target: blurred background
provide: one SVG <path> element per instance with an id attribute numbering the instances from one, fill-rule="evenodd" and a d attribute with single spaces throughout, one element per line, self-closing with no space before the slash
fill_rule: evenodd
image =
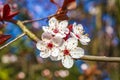
<path id="1" fill-rule="evenodd" d="M 40 54 L 38 50 L 37 50 L 34 42 L 30 40 L 27 36 L 24 36 L 24 37 L 18 40 L 10 45 L 4 49 L 0 51 L 0 80 L 120 80 L 120 63 L 102 62 L 83 61 L 79 60 L 75 61 L 75 65 L 70 69 L 67 69 L 62 66 L 60 62 L 53 62 L 49 59 L 43 59 L 38 55 Z M 87 55 L 106 56 L 113 57 L 115 56 L 120 57 L 120 0 L 76 0 L 77 2 L 77 8 L 74 10 L 69 11 L 68 15 L 70 19 L 69 23 L 77 22 L 83 25 L 85 30 L 85 33 L 88 33 L 91 39 L 91 41 L 89 45 L 88 46 L 84 46 L 80 45 L 81 47 L 85 49 L 86 56 Z M 0 7 L 1 5 L 9 3 L 13 11 L 16 10 L 20 11 L 19 15 L 15 17 L 13 17 L 17 20 L 25 20 L 43 18 L 53 14 L 57 11 L 57 7 L 48 0 L 0 0 Z M 12 35 L 12 37 L 8 42 L 16 37 L 22 33 L 22 32 L 19 27 L 13 24 L 9 23 L 5 23 L 5 25 L 4 25 L 0 23 L 0 34 L 5 33 L 3 34 L 8 34 Z M 42 31 L 42 26 L 48 24 L 48 19 L 46 18 L 46 19 L 39 21 L 26 24 L 28 28 L 40 38 Z M 63 0 L 59 0 L 59 3 L 62 5 Z"/>

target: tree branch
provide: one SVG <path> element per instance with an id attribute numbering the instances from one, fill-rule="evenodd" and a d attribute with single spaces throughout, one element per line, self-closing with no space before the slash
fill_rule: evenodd
<path id="1" fill-rule="evenodd" d="M 16 38 L 4 45 L 0 47 L 0 50 L 4 49 L 6 47 L 12 43 L 19 39 L 25 35 L 25 33 L 23 33 Z"/>
<path id="2" fill-rule="evenodd" d="M 82 57 L 78 60 L 85 60 L 90 61 L 94 61 L 107 62 L 119 62 L 120 64 L 120 57 L 112 57 L 100 56 L 92 56 L 86 55 Z"/>
<path id="3" fill-rule="evenodd" d="M 24 33 L 26 33 L 26 35 L 36 42 L 40 41 L 39 40 L 39 38 L 33 33 L 29 30 L 27 28 L 21 21 L 17 21 L 16 24 L 21 28 Z"/>
<path id="4" fill-rule="evenodd" d="M 34 22 L 37 21 L 43 20 L 48 18 L 48 19 L 54 16 L 58 16 L 55 14 L 53 15 L 51 15 L 47 17 L 36 19 L 32 20 L 28 20 L 22 21 L 23 24 L 28 23 Z"/>

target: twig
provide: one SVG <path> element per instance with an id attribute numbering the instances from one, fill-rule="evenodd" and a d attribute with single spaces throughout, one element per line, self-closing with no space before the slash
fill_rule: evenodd
<path id="1" fill-rule="evenodd" d="M 24 23 L 29 23 L 42 20 L 49 18 L 53 16 L 58 16 L 55 14 L 53 15 L 51 15 L 47 17 L 37 19 L 31 20 L 26 20 L 21 22 L 23 23 L 26 24 Z"/>
<path id="2" fill-rule="evenodd" d="M 18 21 L 14 23 L 16 24 L 21 28 L 24 33 L 26 33 L 26 35 L 36 42 L 40 41 L 39 40 L 39 38 L 26 27 L 21 21 Z M 14 21 L 13 20 L 13 22 L 14 22 Z"/>
<path id="3" fill-rule="evenodd" d="M 43 20 L 49 17 L 44 17 L 46 18 L 41 18 L 33 20 L 27 20 L 21 22 L 23 23 L 29 23 L 37 21 Z"/>
<path id="4" fill-rule="evenodd" d="M 112 57 L 100 56 L 92 56 L 86 55 L 80 58 L 80 60 L 95 61 L 106 62 L 119 62 L 120 64 L 120 57 Z"/>
<path id="5" fill-rule="evenodd" d="M 23 33 L 16 38 L 4 45 L 0 47 L 0 51 L 1 50 L 9 45 L 17 40 L 25 35 L 25 33 Z"/>

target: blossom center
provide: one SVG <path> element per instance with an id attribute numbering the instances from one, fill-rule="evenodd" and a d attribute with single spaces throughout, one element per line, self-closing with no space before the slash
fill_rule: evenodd
<path id="1" fill-rule="evenodd" d="M 58 33 L 60 31 L 58 29 L 54 29 L 53 31 L 54 33 Z"/>
<path id="2" fill-rule="evenodd" d="M 47 46 L 49 49 L 53 48 L 53 44 L 52 43 L 48 43 Z"/>
<path id="3" fill-rule="evenodd" d="M 69 55 L 70 52 L 68 52 L 70 51 L 66 49 L 63 51 L 64 55 Z"/>

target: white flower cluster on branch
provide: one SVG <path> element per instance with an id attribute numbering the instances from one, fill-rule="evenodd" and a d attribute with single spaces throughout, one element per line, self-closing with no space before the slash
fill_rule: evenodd
<path id="1" fill-rule="evenodd" d="M 42 40 L 37 42 L 36 46 L 40 51 L 40 55 L 42 58 L 46 58 L 50 57 L 51 60 L 56 61 L 61 60 L 64 67 L 69 68 L 71 68 L 73 66 L 74 62 L 73 58 L 77 58 L 76 59 L 80 58 L 84 56 L 84 49 L 83 49 L 80 47 L 78 47 L 78 42 L 79 40 L 81 44 L 86 45 L 87 45 L 89 41 L 90 43 L 90 39 L 85 33 L 84 35 L 84 30 L 82 25 L 80 24 L 77 25 L 75 22 L 73 25 L 68 25 L 68 21 L 66 20 L 62 21 L 58 21 L 55 17 L 52 17 L 49 21 L 49 26 L 43 26 L 43 31 L 44 31 L 41 36 Z"/>

